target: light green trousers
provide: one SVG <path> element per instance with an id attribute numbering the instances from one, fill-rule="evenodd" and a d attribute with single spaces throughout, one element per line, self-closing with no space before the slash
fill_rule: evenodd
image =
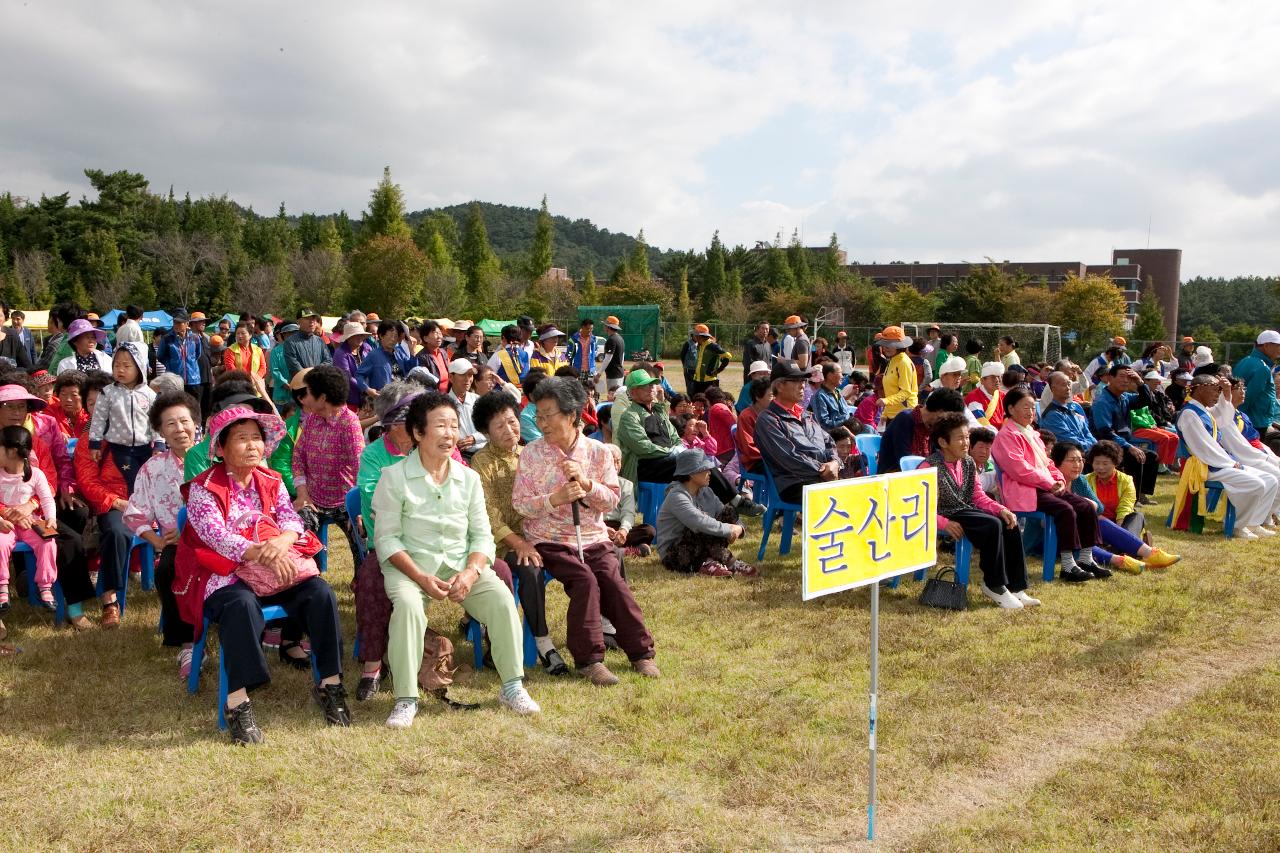
<path id="1" fill-rule="evenodd" d="M 419 693 L 417 678 L 424 651 L 424 635 L 428 625 L 426 607 L 431 600 L 415 582 L 393 567 L 383 566 L 383 572 L 386 591 L 393 607 L 389 628 L 387 655 L 393 678 L 394 694 L 397 699 L 416 699 Z M 523 634 L 511 592 L 491 568 L 485 567 L 462 603 L 464 611 L 487 628 L 494 664 L 503 682 L 523 676 Z M 443 566 L 438 575 L 442 580 L 450 580 L 457 572 Z"/>

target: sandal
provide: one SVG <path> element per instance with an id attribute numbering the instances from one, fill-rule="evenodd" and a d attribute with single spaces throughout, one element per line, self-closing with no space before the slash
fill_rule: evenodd
<path id="1" fill-rule="evenodd" d="M 296 669 L 308 671 L 312 668 L 310 656 L 296 657 L 289 655 L 288 651 L 295 648 L 302 649 L 301 643 L 282 640 L 279 650 L 279 656 L 281 661 Z"/>
<path id="2" fill-rule="evenodd" d="M 21 648 L 6 644 L 0 644 L 0 657 L 6 657 L 13 656 L 21 652 Z"/>

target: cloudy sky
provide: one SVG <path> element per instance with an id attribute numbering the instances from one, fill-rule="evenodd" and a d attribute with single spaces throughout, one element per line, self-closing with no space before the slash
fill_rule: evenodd
<path id="1" fill-rule="evenodd" d="M 22 195 L 88 190 L 84 167 L 142 171 L 156 190 L 230 195 L 263 211 L 361 211 L 386 164 L 414 209 L 477 199 L 534 207 L 546 193 L 553 212 L 633 234 L 642 227 L 654 246 L 701 249 L 717 228 L 728 243 L 752 243 L 799 228 L 808 244 L 825 244 L 833 230 L 853 260 L 1109 260 L 1111 248 L 1144 247 L 1181 247 L 1187 275 L 1280 274 L 1280 5 L 1273 2 L 901 2 L 761 3 L 745 0 L 621 3 L 222 2 L 201 4 L 0 0 L 0 187 Z"/>

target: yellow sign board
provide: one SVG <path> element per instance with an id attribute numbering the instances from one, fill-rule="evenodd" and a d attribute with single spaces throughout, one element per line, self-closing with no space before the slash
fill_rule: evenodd
<path id="1" fill-rule="evenodd" d="M 937 471 L 931 467 L 910 471 L 810 485 L 803 488 L 804 526 L 802 599 L 810 599 L 866 585 L 935 565 L 937 552 Z"/>

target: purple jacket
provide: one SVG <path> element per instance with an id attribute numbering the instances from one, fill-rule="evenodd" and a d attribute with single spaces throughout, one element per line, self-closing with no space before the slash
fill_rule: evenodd
<path id="1" fill-rule="evenodd" d="M 356 382 L 356 371 L 359 364 L 371 352 L 371 345 L 367 339 L 354 354 L 346 345 L 339 345 L 335 348 L 333 356 L 333 365 L 340 369 L 348 375 L 349 391 L 348 404 L 357 408 L 361 407 L 364 397 L 364 393 Z"/>

